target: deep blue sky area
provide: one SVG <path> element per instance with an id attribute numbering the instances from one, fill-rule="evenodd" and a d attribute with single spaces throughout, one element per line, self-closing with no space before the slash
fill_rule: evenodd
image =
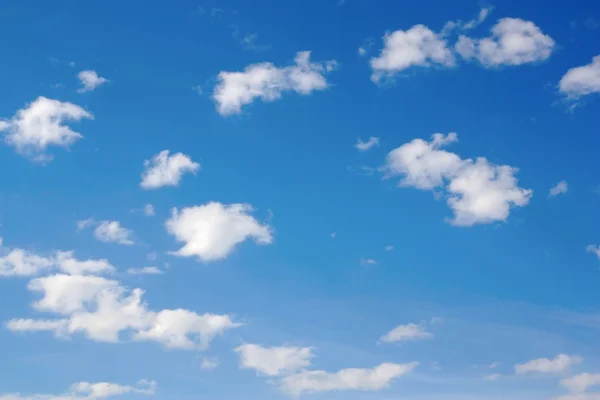
<path id="1" fill-rule="evenodd" d="M 426 0 L 412 3 L 387 0 L 58 1 L 22 0 L 0 4 L 0 265 L 0 400 L 170 399 L 282 399 L 299 397 L 320 400 L 600 400 L 600 231 L 600 131 L 600 3 L 591 0 L 486 2 Z"/>

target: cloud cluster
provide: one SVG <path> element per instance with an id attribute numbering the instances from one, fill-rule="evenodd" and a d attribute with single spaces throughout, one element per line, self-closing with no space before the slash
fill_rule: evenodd
<path id="1" fill-rule="evenodd" d="M 403 364 L 383 363 L 373 368 L 348 368 L 333 372 L 321 370 L 310 370 L 311 361 L 314 356 L 311 347 L 280 346 L 276 347 L 264 347 L 254 344 L 247 344 L 234 349 L 240 356 L 240 367 L 246 369 L 253 369 L 262 375 L 278 378 L 278 384 L 281 390 L 289 395 L 296 396 L 304 394 L 321 392 L 354 390 L 375 391 L 386 388 L 396 379 L 409 373 L 418 366 L 417 362 Z"/>
<path id="2" fill-rule="evenodd" d="M 183 309 L 167 309 L 156 311 L 150 310 L 143 300 L 144 291 L 138 288 L 130 290 L 118 281 L 102 275 L 114 272 L 114 267 L 105 260 L 78 260 L 73 257 L 73 252 L 58 252 L 50 257 L 41 256 L 18 249 L 14 249 L 0 259 L 0 276 L 31 276 L 45 274 L 31 280 L 27 287 L 33 293 L 41 297 L 32 304 L 36 311 L 54 315 L 45 319 L 14 319 L 7 322 L 6 327 L 13 331 L 51 331 L 58 337 L 68 337 L 80 333 L 92 340 L 113 343 L 121 341 L 126 333 L 129 340 L 140 341 L 155 341 L 168 348 L 187 349 L 206 349 L 214 337 L 230 329 L 240 326 L 229 315 L 207 314 L 199 314 Z"/>
<path id="3" fill-rule="evenodd" d="M 446 135 L 435 133 L 429 142 L 421 139 L 415 139 L 389 152 L 382 170 L 389 177 L 400 176 L 400 187 L 413 187 L 423 190 L 440 189 L 446 191 L 447 203 L 454 213 L 451 223 L 458 226 L 469 226 L 506 220 L 510 213 L 511 208 L 526 206 L 533 194 L 532 190 L 519 187 L 515 174 L 518 170 L 510 166 L 492 164 L 485 158 L 465 159 L 441 148 L 458 140 L 456 133 Z"/>
<path id="4" fill-rule="evenodd" d="M 183 247 L 172 253 L 177 256 L 186 257 L 195 257 L 199 260 L 205 262 L 215 261 L 224 258 L 232 252 L 237 245 L 249 239 L 253 239 L 258 244 L 269 244 L 273 241 L 272 230 L 267 224 L 262 224 L 251 215 L 252 207 L 246 204 L 233 204 L 227 205 L 216 202 L 211 202 L 202 205 L 184 208 L 180 210 L 174 208 L 170 219 L 166 221 L 167 231 L 179 241 L 184 243 Z"/>
<path id="5" fill-rule="evenodd" d="M 200 170 L 200 164 L 195 162 L 188 156 L 181 153 L 170 154 L 169 150 L 163 150 L 152 158 L 144 163 L 145 169 L 142 175 L 142 179 L 140 186 L 144 189 L 157 189 L 164 186 L 178 186 L 184 173 L 191 173 L 195 175 Z M 146 210 L 145 208 L 146 215 L 150 215 Z"/>
<path id="6" fill-rule="evenodd" d="M 93 119 L 93 115 L 79 106 L 72 103 L 55 100 L 41 96 L 16 112 L 12 118 L 7 120 L 0 120 L 0 132 L 4 132 L 4 140 L 6 144 L 15 148 L 18 153 L 38 162 L 48 162 L 52 160 L 52 155 L 45 153 L 48 147 L 54 146 L 68 149 L 71 145 L 83 137 L 81 134 L 71 129 L 66 123 L 79 121 L 83 119 Z"/>
<path id="7" fill-rule="evenodd" d="M 143 395 L 155 395 L 158 384 L 154 381 L 143 379 L 138 382 L 136 386 L 122 385 L 114 383 L 104 382 L 93 383 L 85 382 L 79 382 L 72 385 L 66 393 L 58 395 L 42 394 L 25 395 L 20 393 L 4 394 L 0 394 L 0 400 L 93 400 L 104 399 L 115 396 L 119 396 L 124 394 L 133 393 Z"/>
<path id="8" fill-rule="evenodd" d="M 218 82 L 214 89 L 212 97 L 216 104 L 218 112 L 224 116 L 241 113 L 243 106 L 250 104 L 258 98 L 266 102 L 280 99 L 283 93 L 292 91 L 305 96 L 313 92 L 326 89 L 328 85 L 325 74 L 335 69 L 336 65 L 335 61 L 330 61 L 314 63 L 310 61 L 311 51 L 303 51 L 296 54 L 294 66 L 278 67 L 269 62 L 249 65 L 242 72 L 233 72 L 221 71 L 218 76 Z"/>

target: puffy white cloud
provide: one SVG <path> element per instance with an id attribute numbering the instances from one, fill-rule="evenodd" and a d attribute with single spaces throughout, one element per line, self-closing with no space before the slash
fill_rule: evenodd
<path id="1" fill-rule="evenodd" d="M 600 261 L 600 245 L 593 245 L 591 244 L 586 247 L 586 251 L 590 253 L 595 254 Z"/>
<path id="2" fill-rule="evenodd" d="M 563 180 L 559 182 L 549 190 L 549 195 L 550 197 L 554 197 L 558 195 L 567 193 L 568 189 L 568 183 Z"/>
<path id="3" fill-rule="evenodd" d="M 454 132 L 447 135 L 436 133 L 429 142 L 419 139 L 415 139 L 391 151 L 387 156 L 386 163 L 381 169 L 388 177 L 401 176 L 400 187 L 415 187 L 423 190 L 444 189 L 447 195 L 447 203 L 454 213 L 451 223 L 458 226 L 469 226 L 507 220 L 512 207 L 521 207 L 527 205 L 533 193 L 531 190 L 519 187 L 515 174 L 518 170 L 510 166 L 490 164 L 483 156 L 476 159 L 463 159 L 456 154 L 440 149 L 444 146 L 457 140 L 457 136 Z"/>
<path id="4" fill-rule="evenodd" d="M 400 325 L 396 327 L 390 331 L 380 338 L 380 342 L 389 343 L 403 341 L 411 341 L 418 340 L 429 339 L 433 338 L 433 334 L 429 332 L 421 325 L 413 323 L 411 323 L 404 325 Z"/>
<path id="5" fill-rule="evenodd" d="M 181 153 L 176 153 L 169 156 L 169 150 L 163 150 L 151 159 L 144 162 L 145 170 L 142 175 L 142 179 L 140 186 L 144 189 L 157 189 L 164 186 L 178 186 L 183 174 L 188 173 L 196 174 L 200 168 L 200 164 L 195 162 L 188 156 Z"/>
<path id="6" fill-rule="evenodd" d="M 7 328 L 13 331 L 50 331 L 59 337 L 68 337 L 80 332 L 94 341 L 115 343 L 120 341 L 122 334 L 127 333 L 132 340 L 157 342 L 168 348 L 205 350 L 215 337 L 227 330 L 240 326 L 227 315 L 207 314 L 200 315 L 183 309 L 151 311 L 142 299 L 144 292 L 140 289 L 129 290 L 117 281 L 98 276 L 55 274 L 32 280 L 28 286 L 30 291 L 41 294 L 41 298 L 33 304 L 35 310 L 59 315 L 58 319 L 13 319 L 6 324 Z"/>
<path id="7" fill-rule="evenodd" d="M 0 400 L 98 400 L 129 393 L 133 393 L 145 395 L 155 395 L 158 384 L 154 381 L 143 379 L 138 382 L 136 386 L 122 385 L 114 383 L 104 382 L 93 383 L 81 382 L 73 384 L 66 393 L 58 395 L 42 394 L 25 395 L 20 393 L 6 394 L 0 394 Z"/>
<path id="8" fill-rule="evenodd" d="M 311 51 L 303 51 L 296 54 L 294 66 L 278 67 L 268 62 L 250 65 L 240 72 L 231 72 L 223 71 L 219 73 L 218 78 L 212 97 L 216 104 L 218 112 L 224 116 L 241 113 L 243 106 L 250 104 L 258 98 L 266 102 L 280 99 L 284 92 L 293 91 L 302 95 L 307 95 L 313 92 L 326 89 L 328 85 L 325 74 L 335 69 L 336 61 L 330 61 L 314 63 L 310 61 Z"/>
<path id="9" fill-rule="evenodd" d="M 5 131 L 4 142 L 15 148 L 18 153 L 28 157 L 35 161 L 46 162 L 52 160 L 53 156 L 45 153 L 46 149 L 51 146 L 67 148 L 83 137 L 80 133 L 73 131 L 66 123 L 70 121 L 79 121 L 83 119 L 93 119 L 93 115 L 82 108 L 72 103 L 55 100 L 40 96 L 34 101 L 17 111 L 15 115 L 9 120 L 0 120 L 0 132 Z"/>
<path id="10" fill-rule="evenodd" d="M 264 347 L 254 344 L 246 344 L 236 348 L 234 351 L 240 355 L 240 364 L 241 368 L 252 369 L 263 375 L 270 376 L 280 376 L 289 374 L 305 368 L 309 366 L 313 357 L 312 348 L 308 347 L 281 346 L 275 347 Z"/>
<path id="11" fill-rule="evenodd" d="M 542 61 L 550 57 L 555 47 L 555 42 L 551 37 L 543 33 L 539 27 L 532 22 L 516 18 L 501 18 L 491 31 L 492 36 L 475 40 L 461 34 L 454 49 L 465 59 L 476 58 L 484 67 L 495 67 L 503 65 L 518 65 Z"/>
<path id="12" fill-rule="evenodd" d="M 373 147 L 378 146 L 380 141 L 380 138 L 376 137 L 371 137 L 365 142 L 361 140 L 359 138 L 354 146 L 357 150 L 363 152 L 370 150 Z"/>
<path id="13" fill-rule="evenodd" d="M 78 77 L 82 85 L 82 87 L 76 91 L 82 93 L 92 91 L 98 87 L 104 84 L 109 82 L 109 80 L 105 78 L 99 76 L 96 71 L 92 70 L 86 70 L 79 72 Z"/>
<path id="14" fill-rule="evenodd" d="M 226 257 L 239 244 L 248 239 L 253 239 L 258 244 L 269 244 L 273 241 L 271 229 L 268 225 L 263 225 L 249 214 L 252 210 L 251 206 L 246 204 L 234 204 L 226 205 L 216 202 L 210 202 L 203 205 L 185 208 L 181 210 L 174 208 L 170 219 L 166 221 L 166 230 L 179 241 L 184 243 L 183 247 L 172 253 L 177 256 L 188 257 L 193 256 L 204 262 L 215 261 Z"/>
<path id="15" fill-rule="evenodd" d="M 516 374 L 537 373 L 543 373 L 558 374 L 566 372 L 571 366 L 581 363 L 583 361 L 581 357 L 577 356 L 571 356 L 564 354 L 559 354 L 553 359 L 542 358 L 529 361 L 523 364 L 518 364 L 514 366 Z"/>
<path id="16" fill-rule="evenodd" d="M 371 58 L 370 63 L 373 72 L 371 78 L 374 82 L 378 82 L 385 77 L 391 77 L 401 71 L 414 66 L 427 67 L 435 65 L 448 67 L 454 65 L 455 61 L 452 50 L 448 48 L 446 40 L 440 35 L 434 32 L 424 25 L 416 25 L 406 31 L 400 30 L 391 33 L 387 33 L 384 37 L 384 47 L 380 52 L 379 56 Z"/>
<path id="17" fill-rule="evenodd" d="M 593 374 L 587 373 L 582 373 L 572 377 L 561 380 L 561 385 L 570 391 L 579 393 L 584 392 L 590 387 L 596 386 L 600 385 L 600 373 Z"/>
<path id="18" fill-rule="evenodd" d="M 307 393 L 354 390 L 371 391 L 381 390 L 389 386 L 393 380 L 409 373 L 420 364 L 416 362 L 404 364 L 383 363 L 371 369 L 348 368 L 335 372 L 329 372 L 320 370 L 308 371 L 304 371 L 291 375 L 285 377 L 281 380 L 280 385 L 283 391 L 291 395 L 296 396 Z"/>
<path id="19" fill-rule="evenodd" d="M 158 268 L 154 266 L 146 266 L 148 267 L 136 268 L 131 268 L 127 270 L 127 273 L 133 275 L 152 275 L 161 274 L 164 272 Z"/>
<path id="20" fill-rule="evenodd" d="M 559 91 L 570 98 L 576 99 L 582 96 L 600 92 L 600 55 L 593 57 L 593 58 L 591 63 L 583 66 L 576 67 L 569 69 L 559 82 Z"/>
<path id="21" fill-rule="evenodd" d="M 75 258 L 73 251 L 58 251 L 49 256 L 42 256 L 20 248 L 8 249 L 1 246 L 2 242 L 0 240 L 0 251 L 7 254 L 0 257 L 0 276 L 32 276 L 37 275 L 45 271 L 58 270 L 71 274 L 88 274 L 109 273 L 114 272 L 114 267 L 105 259 L 97 259 L 79 260 Z"/>
<path id="22" fill-rule="evenodd" d="M 76 221 L 77 229 L 80 230 L 95 226 L 93 233 L 95 238 L 100 241 L 108 243 L 117 243 L 123 245 L 133 245 L 134 243 L 132 230 L 122 227 L 119 221 L 110 221 L 106 220 L 102 221 L 96 221 L 92 218 L 84 220 Z"/>

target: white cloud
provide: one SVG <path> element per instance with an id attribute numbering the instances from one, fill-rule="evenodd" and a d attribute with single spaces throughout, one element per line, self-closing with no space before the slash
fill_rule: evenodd
<path id="1" fill-rule="evenodd" d="M 97 240 L 108 243 L 117 243 L 123 245 L 130 245 L 134 244 L 133 237 L 133 231 L 130 230 L 121 226 L 119 221 L 100 221 L 96 228 L 94 230 L 94 236 Z"/>
<path id="2" fill-rule="evenodd" d="M 593 245 L 591 244 L 586 247 L 586 251 L 590 253 L 595 254 L 600 261 L 600 245 Z"/>
<path id="3" fill-rule="evenodd" d="M 568 184 L 566 181 L 562 180 L 549 190 L 549 196 L 554 197 L 558 195 L 567 193 L 568 189 Z"/>
<path id="4" fill-rule="evenodd" d="M 494 373 L 494 374 L 485 375 L 483 379 L 487 381 L 495 381 L 499 380 L 502 376 L 502 375 L 498 373 Z"/>
<path id="5" fill-rule="evenodd" d="M 25 395 L 20 393 L 0 394 L 0 400 L 94 400 L 103 399 L 124 394 L 131 393 L 146 395 L 152 395 L 156 394 L 157 382 L 143 379 L 138 382 L 136 386 L 123 385 L 106 382 L 91 383 L 85 382 L 81 382 L 73 384 L 66 393 L 58 395 L 42 394 Z"/>
<path id="6" fill-rule="evenodd" d="M 563 396 L 555 397 L 554 396 L 553 400 L 600 400 L 600 393 L 579 393 L 575 394 L 571 394 Z"/>
<path id="7" fill-rule="evenodd" d="M 380 141 L 380 138 L 376 137 L 371 137 L 365 142 L 361 140 L 359 138 L 354 146 L 358 151 L 364 152 L 369 150 L 373 147 L 378 146 Z"/>
<path id="8" fill-rule="evenodd" d="M 523 364 L 519 364 L 515 365 L 515 371 L 517 374 L 536 373 L 545 373 L 558 374 L 566 372 L 571 366 L 581 363 L 583 361 L 581 357 L 577 356 L 571 356 L 564 354 L 559 354 L 553 359 L 542 358 L 529 361 Z"/>
<path id="9" fill-rule="evenodd" d="M 454 132 L 447 135 L 435 133 L 430 142 L 419 139 L 415 139 L 391 151 L 387 156 L 386 162 L 382 169 L 386 176 L 401 176 L 400 186 L 417 188 L 423 190 L 444 189 L 447 194 L 447 203 L 454 213 L 454 217 L 450 222 L 458 227 L 507 220 L 512 207 L 521 207 L 527 205 L 533 193 L 531 190 L 519 187 L 515 174 L 518 169 L 505 165 L 496 165 L 489 163 L 487 159 L 480 157 L 475 160 L 463 159 L 456 154 L 440 149 L 445 145 L 457 141 L 457 136 Z"/>
<path id="10" fill-rule="evenodd" d="M 379 82 L 382 78 L 394 76 L 397 73 L 414 66 L 429 67 L 435 65 L 448 67 L 454 65 L 454 56 L 451 50 L 447 47 L 447 43 L 444 38 L 423 25 L 416 25 L 406 31 L 400 30 L 391 33 L 387 33 L 384 37 L 384 47 L 380 52 L 379 56 L 371 58 L 370 63 L 373 72 L 371 78 L 374 82 Z"/>
<path id="11" fill-rule="evenodd" d="M 27 285 L 30 291 L 41 294 L 41 298 L 32 305 L 36 311 L 59 315 L 58 319 L 13 319 L 6 324 L 7 328 L 13 331 L 50 331 L 59 337 L 68 337 L 81 332 L 91 340 L 112 343 L 120 342 L 123 334 L 128 333 L 128 337 L 137 341 L 155 341 L 168 348 L 205 350 L 214 338 L 227 330 L 241 326 L 228 315 L 206 314 L 199 315 L 191 311 L 182 309 L 151 311 L 142 298 L 144 292 L 140 289 L 129 290 L 117 281 L 97 276 L 56 274 L 34 279 Z"/>
<path id="12" fill-rule="evenodd" d="M 413 323 L 411 323 L 404 325 L 400 325 L 396 327 L 390 331 L 380 338 L 380 342 L 389 343 L 403 341 L 411 341 L 418 340 L 429 339 L 433 338 L 433 334 L 429 332 L 421 325 Z"/>
<path id="13" fill-rule="evenodd" d="M 583 66 L 576 67 L 569 69 L 559 82 L 559 91 L 570 98 L 576 99 L 582 96 L 600 92 L 600 55 L 593 57 L 593 58 L 591 63 Z"/>
<path id="14" fill-rule="evenodd" d="M 500 367 L 500 362 L 494 362 L 489 365 L 489 369 L 496 369 L 499 365 Z"/>
<path id="15" fill-rule="evenodd" d="M 82 93 L 92 91 L 98 87 L 104 84 L 109 82 L 109 80 L 105 78 L 99 76 L 96 71 L 90 70 L 85 70 L 78 73 L 78 78 L 83 86 L 76 92 Z"/>
<path id="16" fill-rule="evenodd" d="M 79 260 L 75 258 L 73 251 L 58 251 L 49 256 L 42 256 L 20 248 L 8 249 L 2 247 L 0 242 L 0 251 L 7 254 L 0 256 L 0 276 L 35 276 L 45 271 L 58 270 L 71 274 L 88 274 L 109 273 L 114 272 L 114 267 L 105 259 L 97 259 Z"/>
<path id="17" fill-rule="evenodd" d="M 143 210 L 145 215 L 148 216 L 154 216 L 155 214 L 155 210 L 152 204 L 148 204 L 146 205 L 145 205 Z"/>
<path id="18" fill-rule="evenodd" d="M 486 67 L 495 67 L 503 65 L 518 65 L 542 61 L 549 58 L 555 47 L 555 42 L 551 37 L 545 34 L 533 22 L 515 18 L 501 18 L 491 31 L 492 36 L 475 40 L 462 34 L 454 48 L 465 60 L 474 58 Z"/>
<path id="19" fill-rule="evenodd" d="M 243 106 L 250 104 L 258 98 L 266 102 L 280 99 L 284 92 L 294 91 L 299 94 L 307 95 L 313 92 L 326 89 L 328 85 L 324 74 L 335 69 L 336 65 L 335 61 L 331 61 L 314 63 L 310 61 L 310 51 L 296 53 L 294 66 L 278 67 L 269 62 L 249 65 L 241 72 L 233 72 L 221 71 L 218 76 L 218 82 L 214 90 L 212 97 L 216 103 L 218 112 L 224 116 L 241 113 Z"/>
<path id="20" fill-rule="evenodd" d="M 596 386 L 600 385 L 600 374 L 581 373 L 575 376 L 561 380 L 561 385 L 572 392 L 580 393 L 586 391 L 590 387 Z"/>
<path id="21" fill-rule="evenodd" d="M 267 225 L 263 225 L 251 215 L 252 207 L 246 204 L 234 204 L 226 205 L 216 202 L 211 202 L 203 205 L 185 208 L 180 211 L 174 208 L 170 219 L 166 221 L 167 231 L 179 241 L 185 243 L 183 247 L 172 253 L 177 256 L 188 257 L 196 256 L 199 260 L 206 262 L 218 260 L 226 257 L 239 244 L 249 239 L 253 239 L 258 244 L 270 244 L 273 240 L 271 228 Z"/>
<path id="22" fill-rule="evenodd" d="M 385 250 L 387 251 L 391 251 L 395 248 L 393 247 L 395 246 L 389 245 L 385 247 Z"/>
<path id="23" fill-rule="evenodd" d="M 387 388 L 393 380 L 409 373 L 420 364 L 414 361 L 413 363 L 403 364 L 383 363 L 371 369 L 348 368 L 335 372 L 329 372 L 320 370 L 310 371 L 304 371 L 285 377 L 281 380 L 280 385 L 283 391 L 291 395 L 296 396 L 307 393 L 313 393 L 331 391 L 342 391 L 351 390 L 374 391 L 381 390 Z"/>
<path id="24" fill-rule="evenodd" d="M 213 358 L 203 357 L 201 361 L 200 367 L 205 370 L 211 370 L 215 369 L 219 366 L 219 362 L 218 358 Z"/>
<path id="25" fill-rule="evenodd" d="M 0 120 L 0 132 L 5 131 L 4 142 L 15 148 L 18 153 L 28 157 L 35 161 L 46 162 L 52 160 L 53 156 L 45 153 L 46 149 L 51 146 L 63 147 L 67 149 L 75 142 L 83 137 L 80 133 L 74 131 L 64 123 L 71 121 L 79 121 L 83 119 L 93 119 L 93 115 L 82 108 L 72 103 L 55 100 L 40 96 L 34 101 L 18 111 L 10 120 Z"/>
<path id="26" fill-rule="evenodd" d="M 127 270 L 127 273 L 133 275 L 152 275 L 161 274 L 164 272 L 158 268 L 154 266 L 146 266 L 148 267 L 136 268 L 131 268 Z"/>
<path id="27" fill-rule="evenodd" d="M 377 265 L 377 261 L 371 258 L 364 258 L 360 260 L 360 263 L 364 265 Z"/>
<path id="28" fill-rule="evenodd" d="M 150 261 L 152 261 L 156 260 L 158 256 L 156 252 L 151 252 L 146 255 L 146 259 Z"/>
<path id="29" fill-rule="evenodd" d="M 277 347 L 264 347 L 254 344 L 246 344 L 236 348 L 234 351 L 240 355 L 240 368 L 253 369 L 259 373 L 266 376 L 278 376 L 287 375 L 310 366 L 313 356 L 312 349 L 308 347 L 281 346 Z"/>
<path id="30" fill-rule="evenodd" d="M 164 186 L 178 186 L 183 174 L 188 173 L 196 174 L 200 168 L 200 164 L 195 162 L 188 156 L 181 153 L 176 153 L 169 156 L 169 150 L 163 150 L 151 159 L 144 162 L 145 170 L 142 175 L 142 180 L 140 186 L 144 189 L 157 189 Z"/>

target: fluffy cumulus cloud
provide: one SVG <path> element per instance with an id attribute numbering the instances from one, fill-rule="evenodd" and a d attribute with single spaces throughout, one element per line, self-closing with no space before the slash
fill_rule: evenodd
<path id="1" fill-rule="evenodd" d="M 18 248 L 9 249 L 2 246 L 2 241 L 0 237 L 0 277 L 19 276 L 34 276 L 49 271 L 56 270 L 71 274 L 108 273 L 114 272 L 114 267 L 105 259 L 95 259 L 79 260 L 75 258 L 73 251 L 58 251 L 48 256 L 43 256 L 27 250 Z"/>
<path id="2" fill-rule="evenodd" d="M 328 86 L 325 74 L 335 69 L 336 61 L 316 62 L 311 62 L 310 58 L 311 54 L 308 50 L 296 54 L 294 65 L 282 67 L 278 67 L 268 62 L 250 65 L 240 72 L 233 72 L 223 71 L 219 73 L 218 78 L 212 97 L 216 104 L 218 112 L 224 116 L 241 113 L 243 106 L 250 104 L 258 98 L 266 102 L 280 99 L 284 92 L 294 92 L 304 95 L 310 94 L 314 91 L 325 90 Z"/>
<path id="3" fill-rule="evenodd" d="M 380 139 L 381 138 L 375 137 L 370 137 L 367 141 L 363 141 L 359 138 L 354 146 L 358 151 L 364 152 L 369 150 L 374 147 L 379 145 Z"/>
<path id="4" fill-rule="evenodd" d="M 172 253 L 177 256 L 188 257 L 197 257 L 200 261 L 207 262 L 223 259 L 234 250 L 237 245 L 249 239 L 253 239 L 257 244 L 270 244 L 273 240 L 271 228 L 267 224 L 262 224 L 251 215 L 252 207 L 246 204 L 234 204 L 226 205 L 216 202 L 211 202 L 200 206 L 184 208 L 181 210 L 173 209 L 171 218 L 166 221 L 166 230 L 179 241 L 184 243 L 183 247 Z"/>
<path id="5" fill-rule="evenodd" d="M 568 190 L 568 183 L 564 180 L 559 182 L 549 190 L 549 197 L 553 197 L 557 196 L 561 194 L 566 194 Z"/>
<path id="6" fill-rule="evenodd" d="M 465 59 L 477 59 L 484 67 L 497 67 L 503 65 L 518 65 L 542 61 L 550 57 L 555 47 L 555 41 L 543 32 L 535 23 L 517 18 L 501 18 L 491 31 L 491 36 L 478 39 L 474 39 L 464 35 L 460 36 L 455 46 L 455 50 Z"/>
<path id="7" fill-rule="evenodd" d="M 572 356 L 564 354 L 560 354 L 552 359 L 542 358 L 529 361 L 523 364 L 518 364 L 514 367 L 517 374 L 537 373 L 560 374 L 566 372 L 572 366 L 580 363 L 583 361 L 581 357 L 577 356 Z"/>
<path id="8" fill-rule="evenodd" d="M 585 392 L 588 388 L 596 386 L 600 386 L 600 373 L 593 374 L 587 373 L 582 373 L 572 377 L 561 380 L 561 385 L 572 392 L 580 393 Z"/>
<path id="9" fill-rule="evenodd" d="M 92 218 L 88 218 L 90 219 L 77 221 L 77 226 L 79 230 L 85 229 L 89 227 L 95 226 L 93 233 L 95 238 L 100 241 L 107 243 L 117 243 L 123 245 L 130 245 L 134 244 L 134 238 L 133 231 L 122 226 L 119 221 L 110 221 L 106 220 L 102 221 L 96 221 Z"/>
<path id="10" fill-rule="evenodd" d="M 415 139 L 391 151 L 388 155 L 385 164 L 381 169 L 388 177 L 401 176 L 400 187 L 413 187 L 423 190 L 443 189 L 447 196 L 447 203 L 454 213 L 451 223 L 458 226 L 468 226 L 506 220 L 509 216 L 511 208 L 527 205 L 533 193 L 531 190 L 519 187 L 515 175 L 518 169 L 505 165 L 496 165 L 489 162 L 486 158 L 480 157 L 476 159 L 463 159 L 456 154 L 441 148 L 458 140 L 456 133 L 445 135 L 437 133 L 433 135 L 431 141 Z"/>
<path id="11" fill-rule="evenodd" d="M 114 383 L 104 382 L 93 383 L 85 382 L 79 382 L 72 385 L 66 393 L 54 395 L 48 394 L 32 394 L 28 395 L 19 393 L 6 394 L 0 394 L 0 400 L 98 400 L 130 393 L 144 395 L 155 395 L 158 384 L 154 381 L 143 379 L 138 382 L 136 386 L 122 385 Z"/>
<path id="12" fill-rule="evenodd" d="M 424 25 L 416 25 L 406 31 L 400 30 L 386 34 L 383 39 L 384 46 L 379 55 L 370 59 L 370 64 L 373 71 L 371 79 L 375 82 L 379 82 L 383 77 L 391 77 L 399 72 L 414 66 L 427 67 L 436 65 L 448 67 L 454 65 L 455 59 L 452 51 L 448 46 L 446 40 L 440 35 L 434 32 Z"/>
<path id="13" fill-rule="evenodd" d="M 40 96 L 35 100 L 16 112 L 12 118 L 7 120 L 0 120 L 0 132 L 4 132 L 4 140 L 6 144 L 15 148 L 18 153 L 28 157 L 37 162 L 47 162 L 53 159 L 52 155 L 45 153 L 48 147 L 54 146 L 68 149 L 71 145 L 83 137 L 81 134 L 71 129 L 66 123 L 79 121 L 83 119 L 93 119 L 93 115 L 79 106 L 72 103 L 55 100 Z"/>
<path id="14" fill-rule="evenodd" d="M 340 370 L 336 372 L 329 372 L 321 370 L 316 370 L 304 371 L 284 377 L 280 384 L 283 391 L 294 396 L 311 393 L 334 391 L 346 391 L 350 390 L 373 391 L 381 390 L 386 388 L 396 379 L 409 373 L 418 366 L 417 362 L 405 364 L 384 363 L 372 368 L 349 368 Z"/>
<path id="15" fill-rule="evenodd" d="M 117 281 L 100 276 L 90 275 L 69 275 L 62 272 L 33 279 L 27 288 L 42 297 L 32 304 L 35 311 L 53 314 L 57 317 L 49 319 L 14 319 L 6 323 L 7 328 L 13 331 L 51 331 L 58 337 L 68 337 L 79 333 L 94 341 L 113 343 L 119 342 L 124 334 L 128 334 L 129 339 L 139 341 L 152 341 L 160 343 L 167 348 L 205 350 L 213 339 L 227 330 L 240 326 L 229 315 L 207 314 L 199 314 L 183 309 L 168 309 L 157 311 L 150 310 L 142 298 L 144 293 L 141 289 L 130 290 Z"/>
<path id="16" fill-rule="evenodd" d="M 418 340 L 429 339 L 433 338 L 433 334 L 429 332 L 421 325 L 413 323 L 411 323 L 404 325 L 400 325 L 396 327 L 384 335 L 380 338 L 380 342 L 388 343 L 404 341 L 413 341 Z"/>
<path id="17" fill-rule="evenodd" d="M 266 376 L 279 376 L 291 373 L 307 367 L 311 364 L 311 360 L 313 356 L 312 349 L 308 347 L 280 346 L 276 347 L 264 347 L 254 344 L 246 344 L 236 348 L 235 352 L 239 354 L 240 358 L 240 367 L 246 369 L 254 369 L 259 373 Z"/>
<path id="18" fill-rule="evenodd" d="M 593 57 L 592 62 L 586 65 L 569 69 L 559 82 L 559 91 L 571 99 L 577 99 L 583 96 L 595 93 L 600 93 L 600 55 Z"/>
<path id="19" fill-rule="evenodd" d="M 77 90 L 80 93 L 91 91 L 104 84 L 109 82 L 109 80 L 105 78 L 99 76 L 96 71 L 92 70 L 85 70 L 78 73 L 78 78 L 83 87 Z"/>
<path id="20" fill-rule="evenodd" d="M 182 153 L 177 153 L 170 155 L 169 150 L 163 150 L 152 158 L 144 163 L 145 169 L 142 175 L 142 179 L 140 186 L 144 189 L 157 189 L 164 186 L 178 186 L 184 173 L 191 173 L 195 175 L 200 170 L 200 164 L 195 162 L 188 156 Z M 145 208 L 146 216 L 148 214 Z"/>

